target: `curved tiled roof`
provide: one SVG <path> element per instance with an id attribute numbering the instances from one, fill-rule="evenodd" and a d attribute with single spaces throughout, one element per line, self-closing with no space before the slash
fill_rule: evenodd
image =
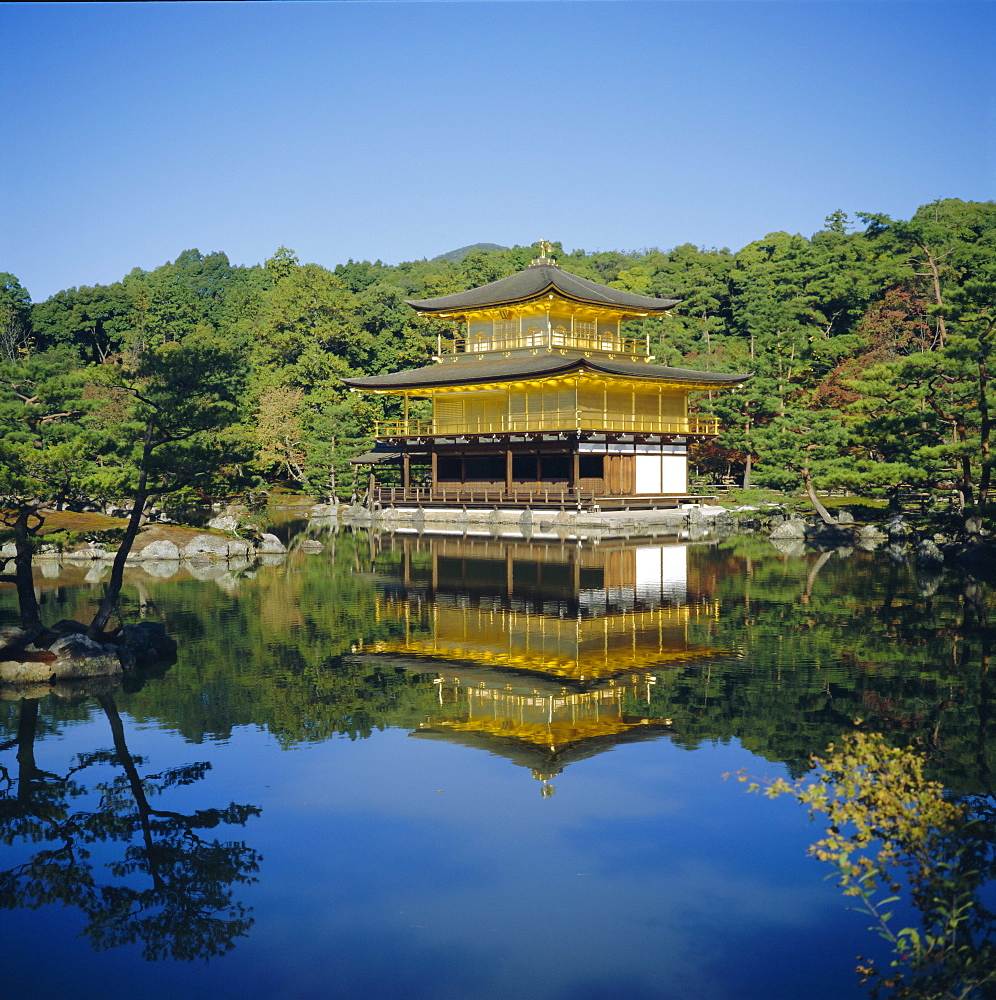
<path id="1" fill-rule="evenodd" d="M 407 300 L 410 306 L 422 313 L 436 314 L 492 307 L 507 304 L 527 302 L 552 292 L 558 293 L 565 298 L 582 303 L 615 307 L 641 314 L 662 314 L 681 300 L 650 297 L 612 288 L 567 272 L 552 264 L 535 264 L 498 281 L 443 297 L 423 300 Z"/>
<path id="2" fill-rule="evenodd" d="M 365 377 L 344 378 L 342 382 L 356 389 L 383 390 L 425 387 L 430 388 L 498 382 L 520 379 L 550 377 L 583 371 L 644 380 L 681 382 L 708 385 L 736 385 L 750 378 L 750 374 L 730 374 L 698 371 L 652 364 L 644 362 L 572 355 L 543 354 L 535 356 L 505 358 L 467 363 L 438 363 L 410 370 Z"/>

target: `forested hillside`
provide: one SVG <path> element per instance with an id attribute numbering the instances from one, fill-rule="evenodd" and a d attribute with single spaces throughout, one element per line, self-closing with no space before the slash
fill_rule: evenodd
<path id="1" fill-rule="evenodd" d="M 922 207 L 906 222 L 881 215 L 834 212 L 811 238 L 776 231 L 735 252 L 690 246 L 634 252 L 552 252 L 563 268 L 597 281 L 644 294 L 683 299 L 672 318 L 632 324 L 634 334 L 650 333 L 658 361 L 692 368 L 755 373 L 742 390 L 697 401 L 700 408 L 719 414 L 727 430 L 719 440 L 696 450 L 696 470 L 707 481 L 725 476 L 760 486 L 796 488 L 809 478 L 818 489 L 843 486 L 879 495 L 898 484 L 932 491 L 974 511 L 990 492 L 992 414 L 996 399 L 987 368 L 996 320 L 996 204 L 946 199 Z M 70 288 L 34 304 L 14 275 L 0 274 L 0 493 L 47 490 L 50 497 L 124 489 L 149 426 L 142 387 L 154 368 L 165 393 L 171 372 L 184 374 L 175 400 L 159 396 L 157 414 L 188 398 L 198 377 L 213 385 L 204 405 L 222 422 L 230 465 L 221 479 L 288 483 L 319 495 L 348 495 L 353 485 L 348 458 L 369 445 L 373 419 L 392 414 L 393 401 L 346 392 L 339 378 L 428 364 L 446 323 L 418 318 L 404 300 L 437 296 L 496 280 L 525 266 L 539 253 L 535 245 L 397 264 L 348 260 L 333 267 L 304 262 L 284 247 L 260 266 L 232 266 L 225 253 L 189 250 L 153 271 L 134 270 L 112 285 Z M 190 459 L 186 444 L 207 428 L 203 415 L 188 414 L 192 439 L 180 428 L 165 446 L 175 464 Z M 212 489 L 201 464 L 191 482 Z"/>

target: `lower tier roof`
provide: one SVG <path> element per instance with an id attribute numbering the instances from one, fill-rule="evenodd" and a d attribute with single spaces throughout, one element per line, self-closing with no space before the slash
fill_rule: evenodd
<path id="1" fill-rule="evenodd" d="M 583 372 L 657 382 L 700 383 L 704 386 L 717 385 L 730 386 L 739 384 L 750 378 L 751 374 L 733 374 L 699 371 L 621 359 L 615 360 L 600 357 L 568 356 L 547 353 L 535 356 L 506 358 L 469 363 L 439 363 L 394 373 L 342 379 L 344 383 L 356 389 L 377 390 L 399 390 L 506 382 L 512 380 L 553 377 Z"/>

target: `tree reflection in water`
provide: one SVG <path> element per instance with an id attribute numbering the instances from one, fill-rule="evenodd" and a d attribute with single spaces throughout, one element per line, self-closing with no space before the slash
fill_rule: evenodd
<path id="1" fill-rule="evenodd" d="M 200 781 L 212 765 L 203 761 L 142 776 L 140 769 L 146 761 L 128 750 L 123 724 L 112 694 L 99 694 L 96 699 L 109 724 L 114 748 L 79 753 L 63 775 L 44 770 L 35 763 L 35 742 L 39 726 L 39 701 L 29 697 L 20 702 L 16 738 L 0 746 L 2 752 L 16 747 L 16 773 L 0 765 L 0 843 L 44 845 L 23 862 L 0 873 L 0 906 L 37 908 L 55 901 L 78 908 L 87 918 L 84 934 L 98 950 L 139 943 L 146 960 L 211 958 L 228 952 L 253 924 L 252 911 L 234 898 L 234 886 L 254 882 L 261 858 L 246 842 L 211 839 L 204 832 L 225 825 L 242 826 L 261 809 L 237 804 L 185 813 L 152 807 L 149 801 L 165 791 Z M 120 855 L 101 865 L 91 857 L 97 845 L 114 842 L 123 846 Z M 97 769 L 115 768 L 109 779 Z M 101 780 L 84 781 L 91 774 Z"/>

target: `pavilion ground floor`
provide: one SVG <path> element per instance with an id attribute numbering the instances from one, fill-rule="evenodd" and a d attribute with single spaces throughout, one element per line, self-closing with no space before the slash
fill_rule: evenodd
<path id="1" fill-rule="evenodd" d="M 579 433 L 534 434 L 380 439 L 373 450 L 353 461 L 370 469 L 370 498 L 379 506 L 468 507 L 504 506 L 541 509 L 674 507 L 691 498 L 688 493 L 687 436 Z"/>

